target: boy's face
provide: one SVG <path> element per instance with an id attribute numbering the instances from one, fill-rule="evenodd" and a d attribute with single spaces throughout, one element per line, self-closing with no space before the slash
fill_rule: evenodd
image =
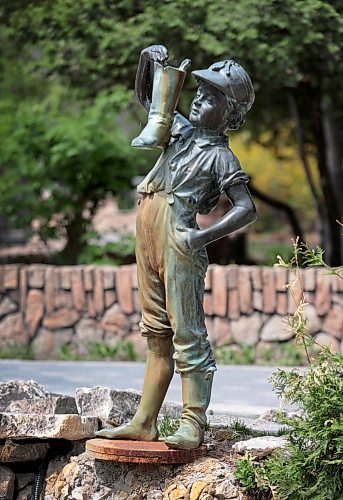
<path id="1" fill-rule="evenodd" d="M 227 107 L 227 101 L 223 93 L 213 86 L 200 80 L 198 84 L 198 87 L 196 95 L 192 102 L 190 109 L 189 120 L 195 127 L 216 130 L 223 132 L 225 111 Z"/>

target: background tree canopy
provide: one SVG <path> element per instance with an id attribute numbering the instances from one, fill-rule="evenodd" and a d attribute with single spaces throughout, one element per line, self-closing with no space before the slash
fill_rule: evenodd
<path id="1" fill-rule="evenodd" d="M 189 56 L 195 68 L 206 67 L 215 60 L 233 58 L 243 65 L 252 76 L 256 90 L 257 99 L 247 125 L 250 141 L 274 148 L 275 157 L 279 160 L 286 148 L 297 149 L 313 199 L 327 260 L 338 265 L 342 257 L 342 232 L 336 221 L 343 219 L 343 174 L 341 162 L 341 136 L 343 93 L 341 82 L 343 74 L 343 7 L 340 1 L 304 0 L 214 0 L 147 1 L 73 0 L 14 0 L 2 2 L 0 7 L 1 23 L 0 61 L 2 74 L 0 107 L 2 116 L 0 156 L 2 193 L 0 197 L 0 211 L 16 217 L 20 189 L 29 190 L 29 176 L 36 187 L 35 196 L 42 203 L 42 188 L 68 192 L 70 206 L 79 204 L 78 192 L 84 188 L 81 198 L 91 203 L 95 192 L 85 189 L 86 178 L 101 183 L 96 200 L 107 190 L 117 190 L 123 178 L 116 180 L 117 174 L 131 176 L 134 168 L 144 168 L 141 156 L 135 158 L 121 137 L 115 118 L 124 108 L 137 114 L 137 104 L 132 105 L 131 94 L 139 53 L 144 47 L 156 42 L 168 46 L 171 62 L 176 63 Z M 46 103 L 59 93 L 59 105 L 51 106 Z M 186 92 L 180 107 L 185 113 L 189 100 Z M 25 202 L 20 213 L 37 208 L 37 203 L 25 208 Z M 196 86 L 188 77 L 186 90 Z M 40 206 L 53 205 L 52 196 Z M 101 176 L 106 160 L 111 167 Z M 40 184 L 39 172 L 46 177 L 46 183 Z M 16 186 L 16 196 L 9 194 Z M 276 167 L 275 178 L 280 174 Z"/>

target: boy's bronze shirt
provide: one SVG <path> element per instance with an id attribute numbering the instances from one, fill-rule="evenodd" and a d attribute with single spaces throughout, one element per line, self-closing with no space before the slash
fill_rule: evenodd
<path id="1" fill-rule="evenodd" d="M 227 143 L 228 139 L 225 135 L 216 135 L 210 131 L 200 131 L 192 126 L 188 120 L 177 113 L 174 121 L 171 140 L 167 148 L 161 155 L 153 168 L 139 185 L 136 190 L 142 194 L 155 193 L 161 191 L 167 191 L 168 201 L 172 205 L 175 196 L 194 213 L 207 214 L 215 207 L 218 202 L 221 193 L 225 191 L 232 185 L 240 183 L 247 183 L 249 179 L 243 171 L 237 158 L 229 148 Z"/>

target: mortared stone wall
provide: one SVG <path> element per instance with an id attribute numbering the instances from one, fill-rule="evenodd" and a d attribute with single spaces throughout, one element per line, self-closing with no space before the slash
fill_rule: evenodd
<path id="1" fill-rule="evenodd" d="M 140 336 L 138 324 L 140 316 L 135 265 L 118 267 L 90 266 L 6 265 L 0 267 L 0 349 L 6 349 L 13 344 L 31 346 L 36 358 L 41 359 L 58 357 L 62 346 L 67 345 L 73 353 L 81 356 L 87 355 L 90 343 L 99 342 L 113 348 L 120 340 L 133 343 L 137 354 L 144 357 L 146 341 Z M 209 336 L 214 347 L 247 345 L 255 347 L 257 354 L 281 342 L 292 341 L 293 334 L 287 330 L 284 319 L 296 309 L 289 287 L 284 286 L 294 278 L 294 274 L 282 268 L 210 265 L 206 276 L 204 306 Z M 343 352 L 343 280 L 337 277 L 325 275 L 323 269 L 315 268 L 301 271 L 307 305 L 305 309 L 308 319 L 309 332 L 322 344 L 330 345 L 333 351 Z M 292 290 L 297 301 L 299 297 L 299 287 Z"/>

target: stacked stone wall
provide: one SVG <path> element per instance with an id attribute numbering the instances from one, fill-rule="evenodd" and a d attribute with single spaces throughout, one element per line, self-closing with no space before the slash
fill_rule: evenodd
<path id="1" fill-rule="evenodd" d="M 59 357 L 62 346 L 68 346 L 76 355 L 86 356 L 91 343 L 97 342 L 114 348 L 119 341 L 132 342 L 138 355 L 145 356 L 145 340 L 141 338 L 139 331 L 140 310 L 137 287 L 136 266 L 109 267 L 101 266 L 82 266 L 62 267 L 43 265 L 22 266 L 18 265 L 0 266 L 0 349 L 5 350 L 14 345 L 30 346 L 36 357 L 42 359 Z M 287 329 L 284 319 L 295 310 L 294 298 L 299 301 L 299 287 L 292 288 L 285 286 L 295 278 L 284 268 L 210 265 L 206 276 L 204 306 L 209 335 L 214 348 L 230 345 L 234 348 L 242 345 L 255 347 L 257 354 L 277 344 L 292 341 L 293 334 Z M 309 331 L 321 343 L 331 346 L 332 350 L 343 352 L 343 281 L 337 277 L 325 275 L 321 268 L 300 271 L 307 304 L 306 309 Z"/>

